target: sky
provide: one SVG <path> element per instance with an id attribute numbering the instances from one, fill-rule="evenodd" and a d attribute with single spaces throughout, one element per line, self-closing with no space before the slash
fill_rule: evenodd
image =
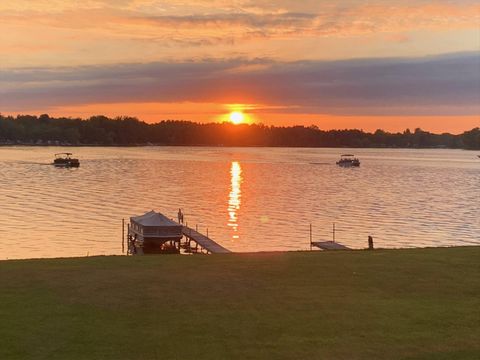
<path id="1" fill-rule="evenodd" d="M 322 129 L 356 128 L 371 131 L 380 128 L 395 132 L 419 127 L 429 131 L 458 133 L 480 125 L 480 3 L 470 0 L 370 0 L 302 0 L 173 0 L 169 1 L 147 0 L 0 0 L 0 113 L 5 114 L 48 114 L 52 116 L 85 117 L 101 114 L 109 116 L 135 116 L 147 122 L 175 119 L 203 122 L 226 121 L 231 111 L 243 111 L 246 121 L 274 125 L 315 125 Z"/>

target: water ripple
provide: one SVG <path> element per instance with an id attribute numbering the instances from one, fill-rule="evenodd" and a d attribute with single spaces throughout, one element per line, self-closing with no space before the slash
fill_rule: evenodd
<path id="1" fill-rule="evenodd" d="M 471 152 L 452 150 L 380 150 L 364 149 L 356 151 L 363 163 L 360 169 L 343 169 L 333 165 L 342 149 L 258 149 L 166 147 L 126 148 L 85 148 L 71 149 L 82 161 L 79 169 L 60 169 L 42 165 L 50 162 L 53 153 L 65 150 L 57 148 L 10 148 L 0 148 L 0 225 L 0 258 L 15 258 L 77 256 L 121 253 L 121 220 L 154 209 L 174 218 L 178 208 L 184 209 L 186 222 L 204 232 L 208 229 L 210 236 L 233 251 L 286 250 L 308 249 L 310 222 L 315 240 L 329 240 L 332 236 L 332 222 L 336 223 L 336 240 L 354 248 L 364 248 L 367 244 L 367 235 L 373 235 L 377 246 L 386 247 L 480 245 L 480 163 Z"/>

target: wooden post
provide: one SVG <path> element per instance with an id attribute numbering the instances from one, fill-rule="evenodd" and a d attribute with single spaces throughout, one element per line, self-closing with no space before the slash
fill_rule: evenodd
<path id="1" fill-rule="evenodd" d="M 131 241 L 130 228 L 130 224 L 127 224 L 127 254 L 131 253 Z"/>
<path id="2" fill-rule="evenodd" d="M 335 242 L 335 222 L 333 222 L 333 242 Z"/>
<path id="3" fill-rule="evenodd" d="M 312 224 L 310 223 L 309 231 L 310 237 L 310 251 L 312 251 Z"/>
<path id="4" fill-rule="evenodd" d="M 374 250 L 373 236 L 372 238 L 371 234 L 369 237 L 368 235 L 368 249 L 370 250 Z"/>
<path id="5" fill-rule="evenodd" d="M 123 217 L 122 222 L 122 254 L 124 253 L 125 237 L 125 220 Z"/>

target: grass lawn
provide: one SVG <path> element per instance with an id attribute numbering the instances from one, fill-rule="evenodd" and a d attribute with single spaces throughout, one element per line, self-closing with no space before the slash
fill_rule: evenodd
<path id="1" fill-rule="evenodd" d="M 480 247 L 459 248 L 328 252 L 305 252 L 195 256 L 98 257 L 71 259 L 0 261 L 0 359 L 350 359 L 480 359 Z"/>

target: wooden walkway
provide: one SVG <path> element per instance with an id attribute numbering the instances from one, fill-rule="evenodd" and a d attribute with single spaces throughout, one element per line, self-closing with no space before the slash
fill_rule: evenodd
<path id="1" fill-rule="evenodd" d="M 183 226 L 183 235 L 188 239 L 193 241 L 197 243 L 200 247 L 204 249 L 210 253 L 230 253 L 232 252 L 223 247 L 208 237 L 191 228 L 187 226 Z"/>
<path id="2" fill-rule="evenodd" d="M 322 242 L 312 242 L 311 245 L 317 247 L 323 250 L 351 250 L 348 247 L 339 243 L 331 241 L 326 241 Z"/>

